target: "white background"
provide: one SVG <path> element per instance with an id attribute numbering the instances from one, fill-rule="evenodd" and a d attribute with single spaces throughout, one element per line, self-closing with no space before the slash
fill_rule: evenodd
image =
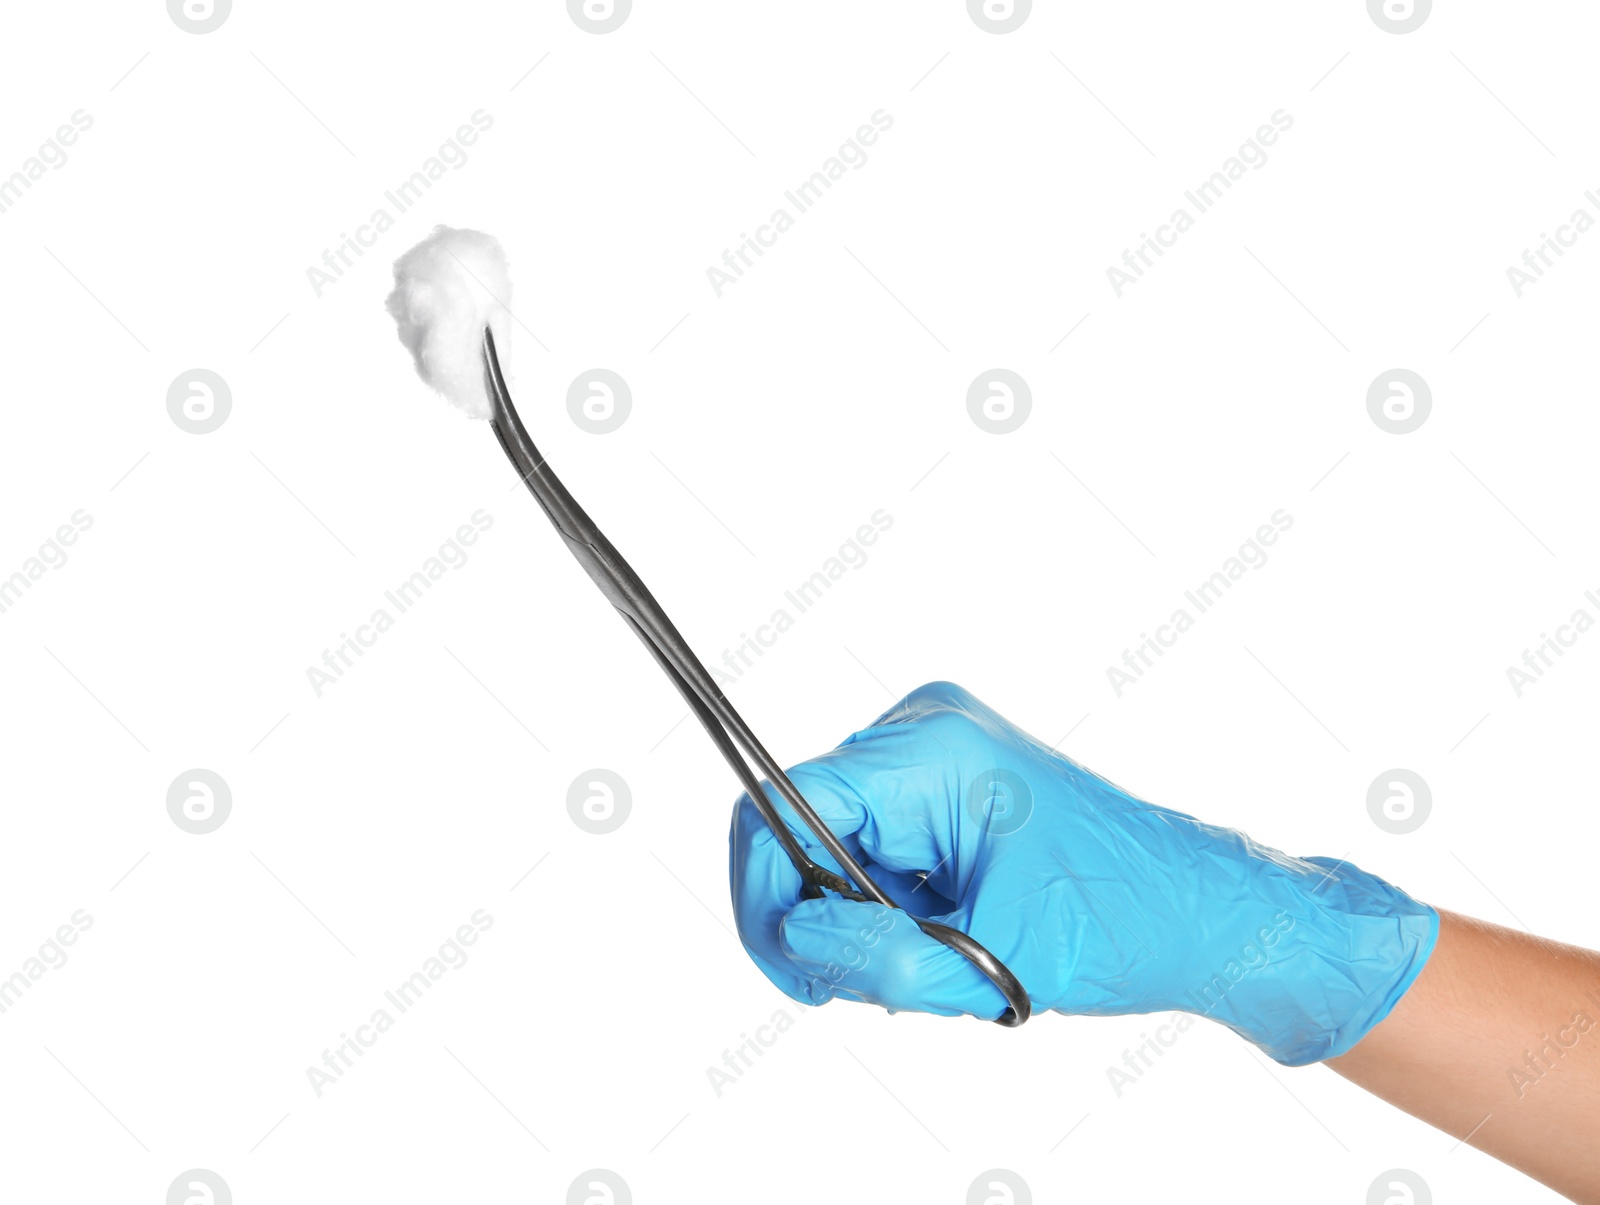
<path id="1" fill-rule="evenodd" d="M 894 526 L 729 692 L 781 761 L 826 749 L 922 681 L 948 677 L 1127 789 L 1295 853 L 1347 857 L 1433 903 L 1594 947 L 1592 699 L 1600 635 L 1588 635 L 1519 699 L 1505 671 L 1600 585 L 1592 532 L 1594 233 L 1518 299 L 1505 271 L 1600 186 L 1592 128 L 1593 6 L 1448 3 L 1406 36 L 1381 31 L 1360 4 L 1040 5 L 1015 33 L 985 32 L 958 3 L 640 4 L 614 34 L 584 32 L 559 4 L 240 3 L 216 32 L 192 35 L 149 1 L 13 7 L 2 54 L 0 174 L 10 173 L 79 108 L 94 125 L 0 220 L 10 404 L 0 459 L 0 577 L 18 569 L 79 508 L 94 525 L 0 620 L 8 758 L 0 874 L 0 974 L 11 974 L 79 908 L 94 924 L 0 1019 L 7 1199 L 160 1202 L 180 1170 L 212 1168 L 244 1202 L 559 1200 L 584 1168 L 614 1169 L 639 1201 L 961 1200 L 981 1170 L 1012 1169 L 1039 1199 L 1362 1201 L 1380 1171 L 1413 1168 L 1441 1201 L 1551 1200 L 1516 1174 L 1318 1069 L 1281 1070 L 1221 1029 L 1200 1024 L 1120 1098 L 1105 1073 L 1158 1019 L 1037 1019 L 1021 1031 L 844 1006 L 801 1011 L 762 979 L 731 934 L 725 830 L 735 784 L 669 687 L 560 546 L 483 425 L 464 421 L 418 383 L 383 306 L 392 260 L 439 221 L 494 231 L 513 260 L 515 392 L 535 439 L 708 661 L 739 642 L 881 507 Z M 1140 682 L 1116 696 L 1105 672 L 1280 507 L 1294 527 Z M 494 119 L 469 156 L 319 298 L 305 272 L 479 108 Z M 738 284 L 716 297 L 705 271 L 881 108 L 894 127 Z M 1105 271 L 1280 108 L 1293 129 L 1119 300 Z M 495 520 L 469 556 L 319 698 L 305 673 L 481 507 Z M 305 1074 L 479 908 L 495 921 L 456 969 L 319 1098 Z M 568 383 L 598 365 L 628 380 L 634 410 L 615 434 L 593 436 L 567 417 Z M 986 433 L 966 413 L 967 385 L 998 365 L 1031 384 L 1032 414 L 1014 434 Z M 223 827 L 195 837 L 167 817 L 168 784 L 193 766 L 221 774 L 234 799 Z M 1421 373 L 1434 395 L 1427 423 L 1398 437 L 1368 418 L 1368 384 L 1395 366 Z M 1420 773 L 1434 793 L 1428 822 L 1398 837 L 1368 818 L 1367 787 L 1393 766 Z M 229 382 L 233 411 L 211 435 L 181 431 L 165 409 L 169 383 L 200 366 Z M 595 766 L 624 776 L 633 810 L 617 832 L 596 837 L 568 817 L 568 785 Z M 706 1070 L 782 1007 L 796 1022 L 743 1079 L 716 1096 Z"/>

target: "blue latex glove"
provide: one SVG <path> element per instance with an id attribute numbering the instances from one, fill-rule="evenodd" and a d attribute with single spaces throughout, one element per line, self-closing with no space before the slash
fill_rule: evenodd
<path id="1" fill-rule="evenodd" d="M 1438 936 L 1438 913 L 1380 879 L 1342 861 L 1285 856 L 1242 835 L 1139 800 L 1018 730 L 959 686 L 937 682 L 921 688 L 836 749 L 789 771 L 795 785 L 886 892 L 908 912 L 969 932 L 1019 976 L 1037 1010 L 1096 1016 L 1183 1010 L 1217 1019 L 1287 1066 L 1342 1055 L 1385 1017 L 1420 972 Z M 1006 1005 L 998 990 L 965 959 L 922 933 L 906 914 L 836 898 L 800 901 L 800 878 L 747 795 L 735 805 L 729 863 L 740 938 L 770 981 L 798 1001 L 820 1005 L 838 995 L 901 1010 L 996 1018 Z M 839 868 L 770 787 L 768 792 L 813 860 Z"/>

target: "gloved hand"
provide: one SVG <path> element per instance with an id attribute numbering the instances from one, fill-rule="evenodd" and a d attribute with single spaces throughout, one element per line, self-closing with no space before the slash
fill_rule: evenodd
<path id="1" fill-rule="evenodd" d="M 1386 1016 L 1422 969 L 1438 935 L 1438 913 L 1375 876 L 1331 858 L 1292 858 L 1228 830 L 1143 802 L 1036 741 L 956 685 L 935 683 L 920 688 L 836 749 L 789 771 L 794 784 L 893 900 L 909 912 L 969 932 L 1020 977 L 1036 1010 L 1105 1016 L 1177 1010 L 1204 1015 L 1227 1025 L 1281 1063 L 1298 1066 L 1343 1054 Z M 739 935 L 751 957 L 771 981 L 797 1001 L 821 1005 L 837 995 L 902 1010 L 996 1018 L 1006 1006 L 1000 992 L 967 960 L 921 932 L 907 914 L 832 897 L 800 901 L 800 878 L 747 795 L 735 806 L 729 859 Z M 814 861 L 840 869 L 770 786 L 768 793 Z"/>

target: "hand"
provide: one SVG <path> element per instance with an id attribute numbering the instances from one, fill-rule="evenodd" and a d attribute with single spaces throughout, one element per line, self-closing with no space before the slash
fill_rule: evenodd
<path id="1" fill-rule="evenodd" d="M 1028 736 L 958 686 L 935 683 L 920 688 L 836 749 L 789 771 L 794 784 L 892 899 L 908 912 L 970 933 L 1021 978 L 1036 1010 L 1100 1016 L 1180 1010 L 1218 1019 L 1286 1065 L 1341 1055 L 1386 1016 L 1426 962 L 1439 927 L 1435 910 L 1347 863 L 1289 857 L 1236 833 L 1139 800 Z M 894 910 L 832 897 L 801 901 L 799 876 L 747 795 L 734 807 L 730 865 L 736 919 L 745 948 L 769 980 L 798 1001 L 821 1005 L 837 995 L 900 1010 L 996 1018 L 1006 1005 L 999 992 L 977 969 Z M 814 861 L 840 869 L 771 789 L 768 793 Z"/>

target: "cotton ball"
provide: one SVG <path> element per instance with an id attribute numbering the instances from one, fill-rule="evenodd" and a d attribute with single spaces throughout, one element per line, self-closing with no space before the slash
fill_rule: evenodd
<path id="1" fill-rule="evenodd" d="M 394 262 L 395 286 L 385 305 L 398 324 L 400 340 L 412 354 L 419 377 L 471 417 L 490 418 L 494 409 L 486 389 L 482 356 L 483 329 L 487 326 L 493 330 L 498 358 L 504 366 L 510 350 L 510 314 L 506 307 L 512 295 L 507 262 L 499 242 L 487 233 L 439 226 L 425 239 Z"/>

